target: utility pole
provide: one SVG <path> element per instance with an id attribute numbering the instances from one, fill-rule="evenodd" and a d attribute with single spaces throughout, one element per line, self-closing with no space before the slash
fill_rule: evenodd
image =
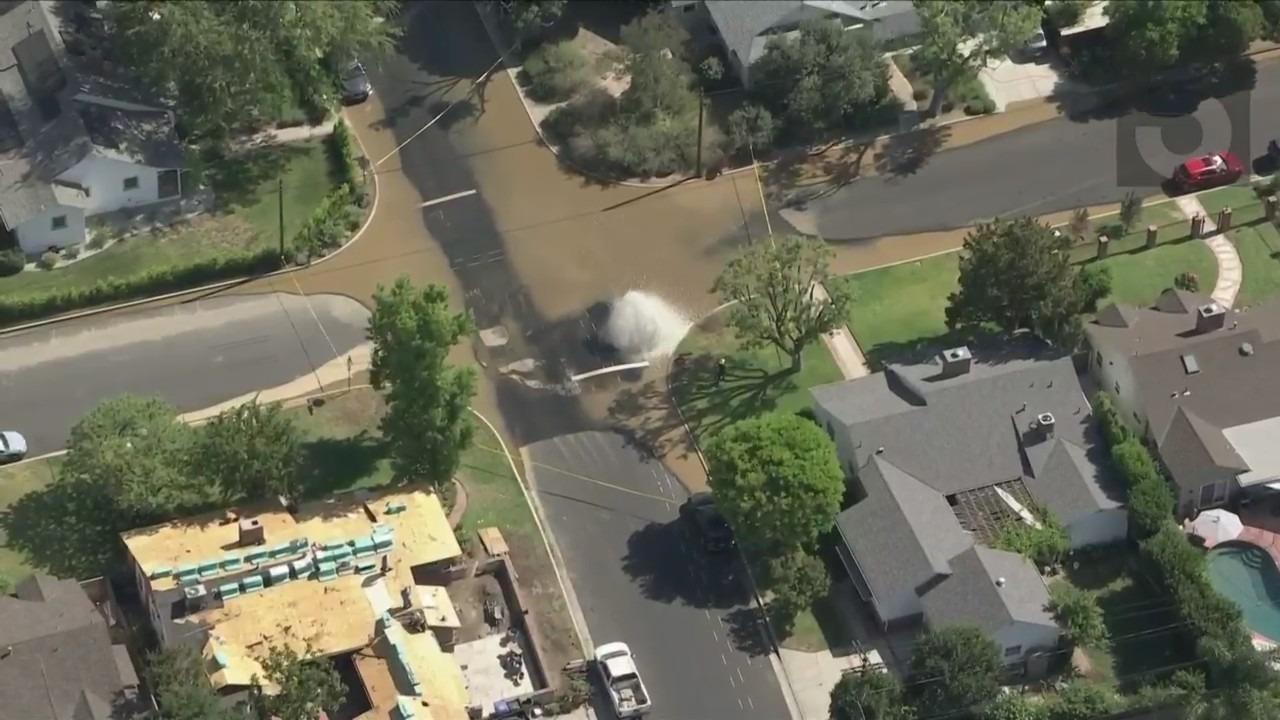
<path id="1" fill-rule="evenodd" d="M 284 217 L 283 194 L 284 190 L 283 181 L 283 176 L 278 179 L 278 211 L 279 233 L 279 252 L 282 259 L 285 257 L 285 230 Z"/>
<path id="2" fill-rule="evenodd" d="M 699 177 L 704 177 L 703 164 L 703 139 L 705 108 L 705 98 L 702 87 L 699 87 L 699 112 L 697 138 L 697 173 Z"/>

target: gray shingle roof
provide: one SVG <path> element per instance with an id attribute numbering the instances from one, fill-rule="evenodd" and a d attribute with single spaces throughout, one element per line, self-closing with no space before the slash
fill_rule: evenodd
<path id="1" fill-rule="evenodd" d="M 98 151 L 103 155 L 158 168 L 181 168 L 184 163 L 183 150 L 167 111 L 127 110 L 95 104 L 79 103 L 78 109 L 90 140 Z"/>
<path id="2" fill-rule="evenodd" d="M 136 696 L 136 673 L 122 673 L 121 660 L 111 642 L 105 621 L 76 582 L 45 577 L 24 580 L 15 590 L 22 596 L 0 596 L 0 645 L 11 650 L 0 662 L 0 697 L 3 701 L 0 717 L 28 720 L 120 720 L 142 716 Z"/>
<path id="3" fill-rule="evenodd" d="M 815 10 L 831 13 L 829 17 L 844 16 L 863 22 L 876 23 L 884 26 L 878 36 L 893 38 L 919 31 L 919 22 L 912 3 L 908 0 L 887 0 L 883 2 L 836 0 L 706 0 L 705 5 L 727 47 L 736 54 L 742 63 L 749 65 L 763 53 L 767 39 L 759 37 L 789 16 L 807 6 L 811 14 Z"/>
<path id="4" fill-rule="evenodd" d="M 859 471 L 859 480 L 868 495 L 865 499 L 842 512 L 837 518 L 837 525 L 873 593 L 879 598 L 888 598 L 906 590 L 915 590 L 938 576 L 952 573 L 948 560 L 973 545 L 972 536 L 964 531 L 943 496 L 880 457 L 874 457 Z"/>
<path id="5" fill-rule="evenodd" d="M 974 626 L 988 633 L 993 633 L 1016 621 L 1054 627 L 1055 623 L 1047 608 L 1050 600 L 1047 587 L 1031 562 L 1016 554 L 976 545 L 951 560 L 953 574 L 926 591 L 921 599 L 929 626 L 936 629 L 954 626 Z"/>

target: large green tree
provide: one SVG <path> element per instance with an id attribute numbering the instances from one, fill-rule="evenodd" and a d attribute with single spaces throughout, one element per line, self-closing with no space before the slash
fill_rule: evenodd
<path id="1" fill-rule="evenodd" d="M 552 26 L 560 19 L 568 0 L 503 0 L 500 4 L 504 11 L 509 14 L 512 24 L 521 36 L 527 36 L 535 34 L 544 28 Z"/>
<path id="2" fill-rule="evenodd" d="M 725 303 L 733 303 L 729 320 L 746 348 L 774 346 L 789 358 L 791 372 L 800 371 L 804 349 L 845 322 L 852 298 L 842 283 L 829 283 L 832 250 L 820 240 L 798 236 L 788 236 L 753 244 L 729 262 L 714 283 L 713 289 Z M 816 294 L 815 285 L 821 283 L 830 295 L 824 299 Z"/>
<path id="3" fill-rule="evenodd" d="M 416 289 L 405 275 L 400 277 L 389 287 L 379 285 L 374 297 L 374 306 L 369 325 L 369 337 L 373 344 L 371 382 L 375 388 L 386 391 L 388 408 L 381 421 L 381 429 L 390 444 L 394 473 L 402 482 L 426 481 L 441 489 L 451 480 L 461 460 L 461 453 L 470 445 L 474 430 L 468 408 L 476 387 L 473 369 L 453 367 L 447 362 L 451 349 L 474 329 L 468 315 L 450 311 L 448 291 L 437 284 Z"/>
<path id="4" fill-rule="evenodd" d="M 1072 241 L 1066 234 L 1058 233 L 1032 217 L 980 224 L 965 237 L 959 267 L 959 289 L 950 295 L 945 317 L 950 328 L 992 325 L 1007 333 L 1025 329 L 1063 347 L 1073 348 L 1079 339 L 1081 330 L 1079 314 L 1094 309 L 1098 301 L 1110 292 L 1109 276 L 1105 269 L 1089 268 L 1083 271 L 1073 265 L 1071 257 Z"/>
<path id="5" fill-rule="evenodd" d="M 297 490 L 301 443 L 299 428 L 276 404 L 263 405 L 256 402 L 250 402 L 225 411 L 212 419 L 198 431 L 193 454 L 193 471 L 215 488 L 228 500 L 247 499 L 255 500 L 273 495 L 292 496 Z"/>
<path id="6" fill-rule="evenodd" d="M 836 20 L 811 20 L 801 25 L 797 36 L 779 36 L 770 40 L 763 55 L 751 67 L 753 85 L 775 113 L 782 118 L 793 136 L 808 139 L 839 131 L 865 117 L 870 108 L 885 98 L 888 92 L 888 75 L 886 62 L 866 34 L 849 32 Z"/>
<path id="7" fill-rule="evenodd" d="M 713 436 L 706 449 L 710 484 L 719 505 L 744 544 L 773 557 L 812 546 L 821 534 L 831 529 L 845 489 L 845 481 L 831 441 L 815 423 L 791 413 L 771 412 L 734 423 Z"/>
<path id="8" fill-rule="evenodd" d="M 334 665 L 327 659 L 315 656 L 309 647 L 303 654 L 287 645 L 272 645 L 261 662 L 265 677 L 255 679 L 256 692 L 254 701 L 259 717 L 265 720 L 314 720 L 322 714 L 332 714 L 343 704 L 346 692 Z M 262 691 L 263 685 L 274 685 L 278 692 L 271 694 Z"/>
<path id="9" fill-rule="evenodd" d="M 127 526 L 158 521 L 198 507 L 214 496 L 201 480 L 188 472 L 189 458 L 194 441 L 191 428 L 179 421 L 174 408 L 159 398 L 122 396 L 102 402 L 71 428 L 68 451 L 59 479 L 84 482 L 84 488 L 94 488 L 110 506 L 103 512 L 115 512 L 120 523 Z"/>
<path id="10" fill-rule="evenodd" d="M 1106 11 L 1109 19 L 1107 31 L 1116 48 L 1117 59 L 1129 74 L 1147 74 L 1173 65 L 1179 60 L 1186 41 L 1205 20 L 1206 4 L 1203 0 L 1128 0 L 1120 3 L 1109 4 Z"/>
<path id="11" fill-rule="evenodd" d="M 919 713 L 925 717 L 954 713 L 990 702 L 998 695 L 1004 670 L 999 646 L 976 627 L 958 626 L 925 632 L 917 645 L 910 662 L 909 692 Z"/>
<path id="12" fill-rule="evenodd" d="M 896 677 L 886 671 L 871 670 L 863 672 L 843 674 L 831 691 L 829 710 L 830 720 L 915 720 L 916 716 L 912 708 L 905 703 L 901 684 Z"/>
<path id="13" fill-rule="evenodd" d="M 768 581 L 772 596 L 769 609 L 778 626 L 789 630 L 799 613 L 810 608 L 815 602 L 827 594 L 830 586 L 830 576 L 822 559 L 803 550 L 798 549 L 768 560 Z"/>
<path id="14" fill-rule="evenodd" d="M 160 720 L 233 720 L 235 713 L 223 706 L 221 699 L 214 690 L 204 669 L 204 662 L 198 651 L 190 646 L 177 644 L 147 655 L 143 671 L 147 683 L 157 702 Z"/>
<path id="15" fill-rule="evenodd" d="M 1063 628 L 1065 637 L 1076 646 L 1092 648 L 1102 647 L 1109 640 L 1109 634 L 1104 621 L 1104 615 L 1095 595 L 1068 583 L 1058 583 L 1050 591 L 1051 601 L 1048 609 Z"/>
<path id="16" fill-rule="evenodd" d="M 177 103 L 182 121 L 193 130 L 196 140 L 222 140 L 254 119 L 270 118 L 304 94 L 323 92 L 323 87 L 298 88 L 298 83 L 332 83 L 337 80 L 317 70 L 322 59 L 343 63 L 354 57 L 375 55 L 390 49 L 397 24 L 387 21 L 399 5 L 389 0 L 329 0 L 323 3 L 298 0 L 240 0 L 231 3 L 206 0 L 155 0 L 151 2 L 110 3 L 107 13 L 124 62 L 157 90 Z"/>
<path id="17" fill-rule="evenodd" d="M 1007 55 L 1024 45 L 1040 27 L 1042 9 L 1035 3 L 1011 2 L 992 2 L 988 0 L 913 0 L 921 26 L 921 37 L 918 49 L 913 54 L 913 59 L 932 79 L 934 91 L 929 110 L 934 116 L 938 113 L 950 87 L 984 66 L 989 59 Z"/>

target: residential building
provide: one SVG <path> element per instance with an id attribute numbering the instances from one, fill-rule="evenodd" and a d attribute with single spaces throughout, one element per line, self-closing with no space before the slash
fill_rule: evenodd
<path id="1" fill-rule="evenodd" d="M 866 32 L 877 44 L 898 43 L 920 32 L 919 20 L 911 0 L 670 0 L 671 12 L 678 14 L 684 22 L 711 29 L 722 45 L 730 67 L 745 86 L 751 87 L 750 66 L 763 55 L 769 40 L 795 33 L 802 22 L 813 19 L 827 19 L 840 21 L 848 31 Z"/>
<path id="2" fill-rule="evenodd" d="M 138 696 L 139 679 L 125 644 L 113 641 L 111 630 L 117 616 L 107 596 L 95 603 L 78 581 L 57 579 L 46 575 L 32 575 L 17 583 L 12 595 L 0 595 L 0 717 L 27 720 L 130 720 L 144 717 L 147 706 Z"/>
<path id="3" fill-rule="evenodd" d="M 859 499 L 837 517 L 843 557 L 856 586 L 884 626 L 922 621 L 929 626 L 977 625 L 999 644 L 1011 665 L 1056 645 L 1059 631 L 1047 611 L 1048 592 L 1037 569 L 1021 556 L 993 549 L 995 538 L 1009 523 L 1032 522 L 1037 508 L 1049 512 L 1066 527 L 1073 548 L 1116 542 L 1127 536 L 1127 517 L 1122 491 L 1110 470 L 1107 454 L 1071 359 L 1051 354 L 1029 339 L 977 357 L 966 347 L 950 349 L 932 362 L 893 366 L 870 376 L 813 389 L 816 417 L 834 440 L 838 456 L 854 481 Z"/>
<path id="4" fill-rule="evenodd" d="M 1280 489 L 1280 459 L 1275 438 L 1280 437 L 1280 386 L 1273 377 L 1280 362 L 1280 302 L 1268 302 L 1238 311 L 1226 308 L 1203 295 L 1170 288 L 1162 292 L 1151 307 L 1135 307 L 1118 303 L 1103 307 L 1085 330 L 1091 348 L 1090 369 L 1100 386 L 1113 396 L 1124 419 L 1154 447 L 1177 494 L 1179 514 L 1186 516 L 1231 502 L 1244 494 Z"/>
<path id="5" fill-rule="evenodd" d="M 105 63 L 78 40 L 75 47 L 86 56 L 74 59 L 63 40 L 74 36 L 73 27 L 94 23 L 89 3 L 28 0 L 0 3 L 0 55 L 10 59 L 0 71 L 0 221 L 27 254 L 35 256 L 49 249 L 76 246 L 86 239 L 87 218 L 177 200 L 181 195 L 183 153 L 170 111 L 147 101 L 130 84 L 106 80 L 94 69 L 105 69 Z"/>
<path id="6" fill-rule="evenodd" d="M 374 493 L 358 493 L 288 507 L 277 502 L 206 515 L 124 533 L 123 538 L 140 592 L 162 645 L 187 644 L 199 650 L 208 662 L 210 683 L 223 697 L 241 699 L 262 672 L 260 661 L 271 645 L 286 645 L 350 664 L 357 679 L 348 700 L 362 719 L 466 720 L 471 699 L 460 667 L 440 643 L 459 626 L 459 618 L 444 587 L 462 554 L 437 495 L 419 489 L 402 488 Z"/>

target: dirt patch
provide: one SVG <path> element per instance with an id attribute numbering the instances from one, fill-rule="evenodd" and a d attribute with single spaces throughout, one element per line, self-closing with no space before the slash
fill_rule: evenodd
<path id="1" fill-rule="evenodd" d="M 461 626 L 457 633 L 457 643 L 461 644 L 482 638 L 500 630 L 505 626 L 509 613 L 503 600 L 501 587 L 497 579 L 491 574 L 483 574 L 453 582 L 447 588 L 457 610 Z M 491 625 L 484 609 L 486 601 L 495 601 L 501 609 L 502 617 L 500 622 Z"/>

